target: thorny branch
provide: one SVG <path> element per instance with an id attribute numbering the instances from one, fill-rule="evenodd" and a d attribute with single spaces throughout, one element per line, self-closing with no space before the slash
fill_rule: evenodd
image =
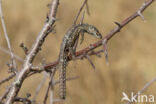
<path id="1" fill-rule="evenodd" d="M 23 65 L 23 67 L 17 76 L 15 81 L 12 84 L 12 86 L 7 97 L 7 99 L 5 103 L 6 104 L 12 104 L 14 100 L 14 99 L 17 95 L 21 87 L 24 80 L 27 75 L 27 74 L 30 70 L 31 65 L 32 67 L 32 63 L 35 57 L 41 48 L 42 44 L 43 44 L 46 37 L 49 33 L 50 32 L 53 30 L 53 26 L 55 22 L 56 14 L 59 3 L 59 0 L 53 0 L 52 3 L 50 11 L 48 17 L 48 22 L 47 20 L 43 27 L 36 40 L 36 41 L 28 53 L 25 59 L 25 61 Z"/>
<path id="2" fill-rule="evenodd" d="M 81 58 L 86 56 L 83 54 L 87 54 L 85 53 L 89 54 L 89 52 L 91 52 L 96 48 L 102 45 L 103 41 L 106 41 L 106 44 L 115 34 L 116 36 L 116 33 L 120 32 L 120 30 L 130 22 L 135 19 L 135 18 L 140 16 L 140 12 L 141 13 L 151 4 L 156 0 L 148 0 L 143 3 L 143 4 L 137 11 L 127 18 L 120 23 L 116 22 L 116 24 L 118 24 L 116 28 L 112 29 L 104 38 L 92 44 L 91 44 L 87 47 L 77 52 L 76 53 L 75 58 L 81 57 Z M 56 67 L 58 63 L 58 61 L 54 61 L 54 62 L 49 63 L 43 66 L 44 69 L 46 70 Z M 69 57 L 69 61 L 72 60 L 71 54 Z M 90 55 L 94 55 L 96 54 L 92 54 Z"/>

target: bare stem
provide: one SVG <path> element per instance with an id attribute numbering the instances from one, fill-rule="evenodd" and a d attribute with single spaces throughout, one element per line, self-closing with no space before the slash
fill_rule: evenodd
<path id="1" fill-rule="evenodd" d="M 6 49 L 0 46 L 0 50 L 7 54 L 11 55 L 11 53 Z M 24 62 L 24 60 L 19 56 L 13 53 L 16 59 L 21 62 Z"/>
<path id="2" fill-rule="evenodd" d="M 12 74 L 6 78 L 5 78 L 0 81 L 0 85 L 10 80 L 14 77 L 15 77 L 16 74 L 14 73 Z"/>
<path id="3" fill-rule="evenodd" d="M 17 73 L 17 67 L 14 54 L 13 53 L 10 42 L 7 32 L 6 26 L 4 20 L 4 18 L 2 10 L 2 0 L 0 0 L 0 16 L 2 24 L 2 26 L 4 33 L 5 38 L 7 42 L 8 47 L 10 52 L 12 62 L 13 68 L 12 67 L 13 70 L 12 71 L 16 73 Z"/>
<path id="4" fill-rule="evenodd" d="M 23 67 L 17 76 L 15 81 L 12 84 L 11 90 L 10 90 L 6 100 L 5 104 L 12 104 L 18 93 L 21 87 L 23 82 L 27 75 L 27 74 L 30 70 L 30 68 L 35 57 L 41 48 L 42 44 L 43 44 L 45 39 L 49 33 L 53 30 L 53 26 L 55 22 L 56 14 L 59 2 L 59 0 L 53 0 L 52 3 L 49 15 L 48 16 L 48 20 L 44 25 L 35 42 L 32 46 L 32 47 L 28 53 L 25 59 L 25 61 L 23 65 Z"/>
<path id="5" fill-rule="evenodd" d="M 80 9 L 77 14 L 77 16 L 76 16 L 74 21 L 73 24 L 74 25 L 75 25 L 80 14 L 85 5 L 85 3 L 86 5 L 88 0 L 84 0 L 84 1 L 81 7 L 80 8 Z M 88 7 L 88 6 L 87 5 L 87 7 Z"/>
<path id="6" fill-rule="evenodd" d="M 33 99 L 31 100 L 35 102 L 38 95 L 40 91 L 46 80 L 48 76 L 46 72 L 43 74 L 43 78 L 41 82 L 38 86 L 35 93 Z"/>

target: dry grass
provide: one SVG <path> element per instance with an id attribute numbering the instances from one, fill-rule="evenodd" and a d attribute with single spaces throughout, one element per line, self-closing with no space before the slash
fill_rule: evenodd
<path id="1" fill-rule="evenodd" d="M 80 78 L 76 80 L 67 83 L 67 98 L 66 103 L 69 104 L 116 104 L 120 103 L 123 91 L 128 93 L 132 92 L 136 92 L 144 86 L 146 82 L 150 80 L 156 76 L 156 46 L 155 48 L 156 40 L 156 7 L 154 2 L 144 13 L 147 22 L 144 22 L 139 18 L 136 19 L 128 25 L 117 35 L 110 40 L 108 45 L 110 65 L 108 67 L 105 63 L 104 54 L 100 59 L 94 56 L 91 57 L 96 66 L 97 70 L 95 72 L 87 60 L 71 62 L 68 66 L 68 77 L 73 76 L 80 76 Z M 15 53 L 24 58 L 23 50 L 18 46 L 22 41 L 29 48 L 34 41 L 44 22 L 48 9 L 46 6 L 50 1 L 48 0 L 36 0 L 32 1 L 28 0 L 3 0 L 3 4 L 5 20 L 7 25 L 8 33 Z M 115 21 L 121 21 L 130 15 L 137 10 L 144 0 L 140 1 L 132 0 L 108 0 L 98 0 L 96 3 L 95 0 L 89 0 L 89 4 L 91 16 L 85 16 L 85 22 L 97 26 L 103 35 L 103 36 L 116 26 L 112 23 Z M 42 50 L 36 58 L 35 63 L 38 64 L 44 59 L 48 62 L 54 61 L 58 57 L 60 46 L 61 41 L 63 36 L 68 29 L 72 24 L 74 18 L 79 8 L 82 3 L 82 0 L 60 0 L 59 11 L 57 17 L 58 19 L 56 29 L 56 34 L 49 35 L 44 44 Z M 27 92 L 34 92 L 36 86 L 42 79 L 41 75 L 37 75 L 26 80 L 21 92 L 20 95 L 24 97 Z M 0 79 L 1 79 L 7 76 L 7 69 L 6 62 L 8 62 L 10 58 L 8 55 L 0 51 Z M 85 41 L 82 46 L 79 46 L 79 49 L 88 45 L 97 39 L 87 36 L 86 36 Z M 154 94 L 156 97 L 156 84 L 153 84 L 144 94 Z M 7 47 L 6 42 L 2 33 L 2 29 L 0 26 L 0 46 Z M 39 97 L 39 101 L 42 101 L 45 92 L 46 84 L 42 89 Z M 5 88 L 10 83 L 7 83 L 0 87 L 0 96 L 4 92 Z M 58 96 L 57 85 L 55 95 Z M 19 65 L 21 64 L 19 61 Z"/>

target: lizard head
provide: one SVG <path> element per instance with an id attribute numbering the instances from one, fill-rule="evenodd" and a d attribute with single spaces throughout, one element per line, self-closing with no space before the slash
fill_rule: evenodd
<path id="1" fill-rule="evenodd" d="M 96 27 L 90 25 L 87 32 L 97 38 L 102 39 L 102 35 L 101 34 Z"/>

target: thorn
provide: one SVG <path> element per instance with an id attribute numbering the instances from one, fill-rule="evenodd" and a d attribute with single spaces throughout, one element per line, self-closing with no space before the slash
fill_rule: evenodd
<path id="1" fill-rule="evenodd" d="M 46 16 L 46 21 L 44 22 L 49 22 L 50 19 L 56 21 L 60 20 L 53 17 L 49 17 L 49 16 L 48 12 Z"/>
<path id="2" fill-rule="evenodd" d="M 93 68 L 95 71 L 96 69 L 96 68 L 89 55 L 86 55 L 86 57 Z"/>
<path id="3" fill-rule="evenodd" d="M 55 30 L 56 25 L 52 26 L 54 27 L 49 27 L 49 30 L 47 32 L 48 34 L 51 33 L 55 34 L 56 32 L 56 28 Z"/>
<path id="4" fill-rule="evenodd" d="M 100 53 L 105 51 L 103 50 L 101 50 L 96 53 L 99 53 L 95 55 L 100 58 L 102 57 Z"/>
<path id="5" fill-rule="evenodd" d="M 119 27 L 121 28 L 121 24 L 120 23 L 115 21 L 114 23 Z"/>
<path id="6" fill-rule="evenodd" d="M 52 33 L 55 34 L 56 34 L 56 28 L 55 30 L 56 26 L 55 24 L 52 28 Z"/>
<path id="7" fill-rule="evenodd" d="M 50 21 L 49 20 L 49 15 L 47 13 L 46 18 L 46 22 Z"/>
<path id="8" fill-rule="evenodd" d="M 104 50 L 105 60 L 106 60 L 106 64 L 109 65 L 108 57 L 107 44 L 106 45 L 107 41 L 106 39 L 102 41 L 103 46 Z"/>
<path id="9" fill-rule="evenodd" d="M 23 44 L 25 43 L 21 43 L 20 46 L 24 51 L 26 55 L 28 52 L 28 48 Z"/>
<path id="10" fill-rule="evenodd" d="M 140 10 L 137 11 L 137 12 L 139 16 L 140 16 L 143 21 L 145 21 L 145 19 Z"/>
<path id="11" fill-rule="evenodd" d="M 122 27 L 120 23 L 115 21 L 114 23 L 118 26 L 119 30 L 117 31 L 120 32 L 121 27 Z"/>

